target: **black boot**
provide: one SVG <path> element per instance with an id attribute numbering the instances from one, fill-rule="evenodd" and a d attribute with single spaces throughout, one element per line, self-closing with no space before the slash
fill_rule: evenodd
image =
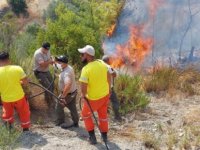
<path id="1" fill-rule="evenodd" d="M 88 132 L 90 137 L 89 136 L 90 144 L 95 145 L 93 144 L 97 144 L 97 142 L 94 130 Z"/>
<path id="2" fill-rule="evenodd" d="M 10 132 L 13 128 L 13 125 L 12 124 L 8 122 L 4 122 L 4 124 L 7 130 L 8 129 Z"/>
<path id="3" fill-rule="evenodd" d="M 107 132 L 102 132 L 101 134 L 104 142 L 107 142 Z"/>
<path id="4" fill-rule="evenodd" d="M 122 121 L 121 115 L 120 114 L 118 110 L 115 110 L 114 113 L 114 117 L 115 115 L 114 119 L 120 122 Z"/>
<path id="5" fill-rule="evenodd" d="M 23 128 L 23 132 L 29 131 L 29 128 Z"/>

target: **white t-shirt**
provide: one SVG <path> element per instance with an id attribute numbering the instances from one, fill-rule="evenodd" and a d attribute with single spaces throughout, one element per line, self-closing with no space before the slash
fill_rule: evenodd
<path id="1" fill-rule="evenodd" d="M 64 69 L 60 74 L 59 77 L 59 88 L 60 92 L 62 92 L 64 88 L 65 84 L 70 83 L 68 82 L 72 82 L 69 92 L 70 93 L 74 92 L 76 90 L 76 86 L 75 75 L 73 68 L 69 65 L 65 68 Z"/>

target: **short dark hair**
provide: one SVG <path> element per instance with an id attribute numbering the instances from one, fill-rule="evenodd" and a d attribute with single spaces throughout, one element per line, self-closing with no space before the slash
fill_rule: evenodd
<path id="1" fill-rule="evenodd" d="M 9 53 L 4 51 L 1 51 L 0 54 L 0 60 L 5 60 L 9 59 Z"/>
<path id="2" fill-rule="evenodd" d="M 44 42 L 42 45 L 42 47 L 48 50 L 50 49 L 50 43 L 48 42 Z"/>

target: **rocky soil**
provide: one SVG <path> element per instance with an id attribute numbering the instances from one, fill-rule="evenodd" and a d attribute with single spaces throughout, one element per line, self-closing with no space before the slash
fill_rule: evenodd
<path id="1" fill-rule="evenodd" d="M 200 149 L 200 97 L 198 96 L 188 97 L 180 96 L 181 95 L 170 98 L 157 98 L 152 96 L 150 105 L 145 110 L 136 112 L 123 116 L 123 122 L 120 123 L 113 120 L 110 114 L 110 125 L 109 140 L 108 144 L 110 149 L 115 150 L 131 150 L 146 149 L 150 148 L 155 149 L 169 149 L 170 146 L 173 149 L 193 149 L 195 150 Z M 80 128 L 61 129 L 60 127 L 54 126 L 53 122 L 55 117 L 51 111 L 32 110 L 32 124 L 31 131 L 26 133 L 22 133 L 19 139 L 20 143 L 17 148 L 19 150 L 31 149 L 36 150 L 40 149 L 43 150 L 54 150 L 52 149 L 61 150 L 65 149 L 72 150 L 78 149 L 81 150 L 89 150 L 87 149 L 96 150 L 105 149 L 104 145 L 97 130 L 96 131 L 98 142 L 98 144 L 93 146 L 88 143 L 88 136 L 84 128 L 83 122 L 80 121 Z M 66 110 L 66 122 L 70 124 L 71 120 L 68 114 L 68 110 Z M 188 133 L 191 135 L 189 139 L 186 138 Z M 194 131 L 188 129 L 196 129 Z"/>

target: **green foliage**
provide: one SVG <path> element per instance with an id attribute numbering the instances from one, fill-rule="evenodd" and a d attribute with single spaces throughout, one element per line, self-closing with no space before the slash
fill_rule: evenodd
<path id="1" fill-rule="evenodd" d="M 57 1 L 51 1 L 49 5 L 46 10 L 44 10 L 43 18 L 44 20 L 48 19 L 55 20 L 58 18 L 55 11 L 57 6 L 58 6 L 59 2 Z"/>
<path id="2" fill-rule="evenodd" d="M 28 15 L 27 9 L 27 5 L 25 0 L 7 0 L 12 9 L 13 12 L 18 16 L 21 14 L 25 15 L 24 16 Z"/>
<path id="3" fill-rule="evenodd" d="M 27 26 L 26 28 L 26 32 L 33 36 L 37 36 L 38 31 L 39 33 L 40 25 L 36 23 L 34 23 L 32 24 Z"/>
<path id="4" fill-rule="evenodd" d="M 121 113 L 125 114 L 129 112 L 133 111 L 137 109 L 144 108 L 148 105 L 149 101 L 149 100 L 144 91 L 142 88 L 142 78 L 139 76 L 132 77 L 127 75 L 120 75 L 117 79 L 115 83 L 115 89 L 119 99 L 120 103 L 120 109 Z"/>
<path id="5" fill-rule="evenodd" d="M 80 67 L 80 62 L 79 55 L 77 49 L 89 44 L 95 47 L 97 59 L 103 53 L 101 48 L 102 44 L 102 39 L 105 34 L 107 29 L 111 25 L 110 20 L 115 20 L 118 13 L 118 8 L 120 7 L 120 3 L 117 0 L 107 1 L 102 0 L 98 1 L 92 1 L 86 0 L 82 1 L 74 0 L 70 1 L 61 0 L 63 1 L 56 2 L 51 4 L 45 14 L 47 21 L 47 25 L 45 30 L 40 30 L 37 37 L 39 46 L 44 41 L 49 41 L 51 44 L 52 53 L 57 54 L 65 54 L 69 56 L 69 60 L 74 64 L 78 64 Z"/>
<path id="6" fill-rule="evenodd" d="M 17 64 L 23 67 L 25 71 L 28 75 L 32 73 L 33 57 L 34 51 L 38 48 L 36 42 L 37 44 L 36 36 L 33 34 L 29 34 L 33 31 L 34 31 L 34 27 L 33 30 L 27 30 L 29 31 L 17 36 L 15 41 L 14 41 L 12 45 L 12 49 L 10 53 L 11 53 L 12 60 L 14 64 Z"/>
<path id="7" fill-rule="evenodd" d="M 0 134 L 1 132 L 0 141 L 0 149 L 5 150 L 11 149 L 15 148 L 15 147 L 18 143 L 17 144 L 17 139 L 20 135 L 20 132 L 15 129 L 11 129 L 11 131 L 10 131 L 3 126 L 1 124 L 0 129 Z"/>
<path id="8" fill-rule="evenodd" d="M 9 51 L 11 47 L 11 45 L 14 40 L 14 35 L 16 30 L 16 26 L 15 26 L 14 22 L 10 21 L 11 22 L 6 22 L 2 21 L 1 23 L 0 21 L 0 44 L 2 49 Z"/>

